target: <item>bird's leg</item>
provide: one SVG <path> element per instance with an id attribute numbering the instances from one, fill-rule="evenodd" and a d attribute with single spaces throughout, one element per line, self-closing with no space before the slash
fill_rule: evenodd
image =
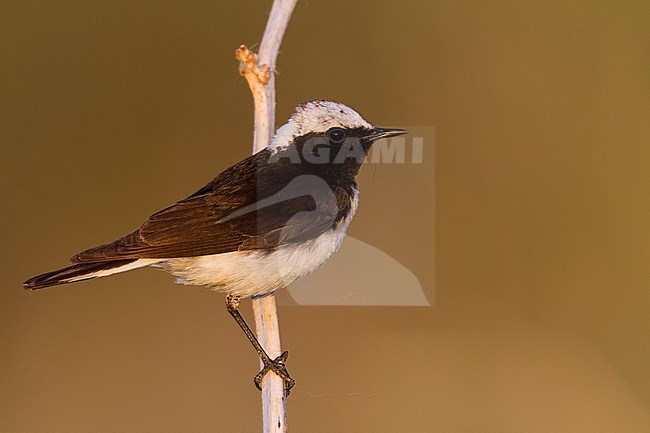
<path id="1" fill-rule="evenodd" d="M 255 376 L 254 381 L 257 388 L 262 391 L 262 380 L 267 373 L 271 371 L 281 377 L 284 381 L 284 386 L 287 397 L 292 387 L 295 385 L 295 381 L 290 376 L 286 368 L 285 364 L 288 357 L 288 351 L 284 351 L 280 356 L 272 360 L 261 345 L 254 334 L 241 315 L 239 311 L 240 298 L 238 296 L 226 295 L 226 306 L 229 313 L 235 320 L 241 328 L 246 336 L 252 344 L 262 361 L 264 366 L 260 372 Z"/>

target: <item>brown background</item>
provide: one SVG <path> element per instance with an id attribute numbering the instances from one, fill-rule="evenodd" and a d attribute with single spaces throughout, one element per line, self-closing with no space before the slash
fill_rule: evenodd
<path id="1" fill-rule="evenodd" d="M 469 1 L 347 2 L 310 0 L 299 3 L 280 56 L 278 119 L 283 123 L 297 102 L 318 97 L 347 102 L 372 122 L 386 126 L 427 125 L 436 127 L 436 306 L 428 308 L 285 307 L 280 310 L 284 345 L 291 350 L 289 369 L 299 382 L 288 403 L 292 432 L 650 432 L 650 180 L 648 2 L 489 2 Z M 188 194 L 250 151 L 252 105 L 246 83 L 237 75 L 232 50 L 241 43 L 259 42 L 270 2 L 176 1 L 49 2 L 4 0 L 0 8 L 1 148 L 0 432 L 259 432 L 259 395 L 250 381 L 258 366 L 254 354 L 223 309 L 223 297 L 202 289 L 174 285 L 166 274 L 148 270 L 29 294 L 19 284 L 30 275 L 61 266 L 72 253 L 128 232 L 152 212 Z M 350 234 L 390 253 L 417 272 L 433 266 L 433 250 L 417 236 L 433 224 L 430 193 L 403 169 L 381 164 L 362 174 L 362 205 Z M 423 284 L 430 289 L 435 281 L 423 275 Z"/>

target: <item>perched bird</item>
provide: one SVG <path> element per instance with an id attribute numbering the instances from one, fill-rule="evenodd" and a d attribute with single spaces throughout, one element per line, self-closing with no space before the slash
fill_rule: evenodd
<path id="1" fill-rule="evenodd" d="M 83 251 L 70 258 L 71 266 L 31 278 L 23 283 L 26 290 L 33 290 L 106 276 L 148 266 L 162 268 L 176 277 L 177 281 L 185 284 L 205 286 L 226 294 L 227 309 L 247 335 L 263 361 L 264 369 L 254 378 L 258 389 L 264 375 L 270 370 L 284 378 L 287 392 L 294 384 L 285 367 L 287 352 L 271 360 L 237 310 L 241 298 L 269 294 L 314 271 L 329 259 L 339 248 L 358 205 L 358 188 L 355 178 L 368 151 L 376 140 L 404 134 L 405 130 L 374 127 L 352 109 L 340 103 L 314 100 L 299 105 L 287 123 L 278 129 L 268 147 L 228 168 L 194 194 L 152 215 L 135 231 L 113 242 Z"/>

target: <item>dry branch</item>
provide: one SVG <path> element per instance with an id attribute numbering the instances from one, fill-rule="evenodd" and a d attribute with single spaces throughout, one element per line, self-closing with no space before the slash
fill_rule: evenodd
<path id="1" fill-rule="evenodd" d="M 253 52 L 243 45 L 236 50 L 236 57 L 239 61 L 240 73 L 246 78 L 254 98 L 255 112 L 254 145 L 253 154 L 268 146 L 275 128 L 275 73 L 276 61 L 284 34 L 297 0 L 274 0 L 271 11 L 260 47 L 259 54 Z M 277 433 L 286 432 L 286 398 L 283 379 L 272 373 L 268 373 L 262 383 L 263 433 Z M 272 360 L 282 353 L 276 303 L 274 294 L 252 300 L 258 340 Z"/>

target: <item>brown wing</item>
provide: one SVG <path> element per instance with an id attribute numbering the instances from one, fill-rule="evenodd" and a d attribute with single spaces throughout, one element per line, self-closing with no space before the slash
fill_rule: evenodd
<path id="1" fill-rule="evenodd" d="M 162 258 L 189 257 L 255 249 L 269 249 L 281 244 L 299 242 L 316 237 L 335 224 L 350 206 L 350 195 L 342 188 L 328 186 L 324 180 L 314 174 L 305 174 L 300 168 L 300 164 L 262 164 L 268 156 L 261 152 L 242 161 L 224 172 L 203 188 L 191 196 L 151 216 L 139 229 L 112 243 L 99 246 L 79 253 L 70 260 L 75 263 L 80 263 L 132 258 Z"/>

